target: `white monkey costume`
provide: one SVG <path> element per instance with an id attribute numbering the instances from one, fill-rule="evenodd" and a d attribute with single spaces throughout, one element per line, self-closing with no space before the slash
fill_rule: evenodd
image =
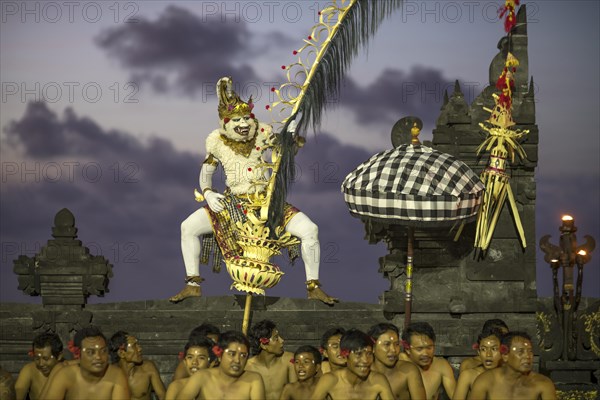
<path id="1" fill-rule="evenodd" d="M 200 236 L 213 233 L 223 257 L 228 258 L 236 255 L 237 248 L 230 221 L 238 219 L 234 214 L 244 213 L 244 195 L 252 191 L 265 190 L 252 183 L 262 171 L 257 167 L 262 161 L 262 153 L 273 135 L 271 126 L 259 123 L 252 112 L 252 98 L 247 103 L 242 101 L 232 89 L 232 82 L 230 78 L 221 78 L 217 84 L 217 92 L 219 96 L 219 116 L 222 126 L 210 133 L 206 140 L 206 151 L 207 155 L 200 172 L 199 183 L 207 203 L 206 207 L 199 209 L 181 223 L 181 248 L 186 271 L 186 286 L 176 295 L 168 299 L 173 302 L 178 302 L 188 297 L 196 297 L 201 295 L 200 283 L 204 280 L 200 277 L 199 269 L 201 248 Z M 320 247 L 318 237 L 318 227 L 304 214 L 289 204 L 285 207 L 283 224 L 286 231 L 301 240 L 301 255 L 305 265 L 308 297 L 320 300 L 331 305 L 338 300 L 329 296 L 320 288 L 319 277 Z M 221 194 L 212 189 L 212 178 L 220 163 L 225 173 L 227 189 L 225 194 Z"/>

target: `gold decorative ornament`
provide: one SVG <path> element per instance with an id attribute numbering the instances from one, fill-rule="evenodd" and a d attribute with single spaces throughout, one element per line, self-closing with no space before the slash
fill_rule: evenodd
<path id="1" fill-rule="evenodd" d="M 557 400 L 594 400 L 598 399 L 598 390 L 591 390 L 587 391 L 583 390 L 569 390 L 565 391 L 557 390 L 556 392 L 557 396 Z"/>
<path id="2" fill-rule="evenodd" d="M 310 291 L 320 287 L 321 285 L 319 281 L 315 279 L 316 280 L 312 280 L 306 281 L 306 286 L 308 291 L 309 290 Z"/>
<path id="3" fill-rule="evenodd" d="M 256 224 L 250 220 L 243 224 L 239 221 L 236 225 L 239 239 L 237 242 L 243 251 L 242 256 L 238 256 L 225 260 L 227 269 L 234 282 L 231 287 L 244 292 L 265 295 L 264 289 L 274 287 L 284 274 L 277 266 L 269 262 L 272 256 L 281 254 L 280 249 L 300 242 L 286 231 L 275 240 L 269 238 L 269 229 L 262 224 Z"/>
<path id="4" fill-rule="evenodd" d="M 537 330 L 537 336 L 539 344 L 539 347 L 543 349 L 545 346 L 544 339 L 545 341 L 545 335 L 550 332 L 551 321 L 549 315 L 542 311 L 536 312 Z"/>
<path id="5" fill-rule="evenodd" d="M 600 311 L 597 311 L 592 314 L 586 315 L 583 316 L 584 320 L 585 332 L 589 334 L 590 347 L 594 354 L 600 357 L 600 348 L 597 343 L 600 336 Z"/>
<path id="6" fill-rule="evenodd" d="M 485 191 L 478 215 L 475 240 L 475 247 L 485 251 L 489 246 L 497 223 L 506 200 L 508 200 L 522 246 L 526 248 L 526 239 L 514 196 L 509 181 L 511 176 L 506 172 L 509 160 L 514 163 L 516 153 L 522 159 L 526 159 L 526 154 L 518 141 L 530 131 L 526 130 L 510 129 L 515 124 L 512 118 L 512 89 L 514 82 L 511 68 L 514 69 L 518 62 L 510 52 L 506 61 L 504 70 L 498 81 L 497 87 L 501 89 L 501 95 L 493 94 L 495 105 L 494 109 L 483 108 L 491 113 L 487 122 L 478 124 L 482 129 L 487 132 L 488 136 L 475 152 L 479 155 L 484 151 L 490 152 L 488 165 L 481 174 L 481 179 L 485 186 Z"/>

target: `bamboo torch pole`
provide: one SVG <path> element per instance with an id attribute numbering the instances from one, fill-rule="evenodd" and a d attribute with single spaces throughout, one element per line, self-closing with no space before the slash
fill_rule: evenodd
<path id="1" fill-rule="evenodd" d="M 243 334 L 247 336 L 249 325 L 250 318 L 250 314 L 252 299 L 252 295 L 251 293 L 247 293 L 246 298 L 244 312 L 243 320 L 242 329 Z"/>
<path id="2" fill-rule="evenodd" d="M 405 318 L 404 325 L 405 329 L 410 323 L 411 319 L 412 291 L 413 260 L 414 252 L 414 228 L 410 225 L 408 228 L 408 238 L 407 259 L 406 272 L 405 295 Z"/>

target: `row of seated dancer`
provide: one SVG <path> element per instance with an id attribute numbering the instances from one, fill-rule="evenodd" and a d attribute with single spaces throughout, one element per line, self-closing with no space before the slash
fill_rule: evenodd
<path id="1" fill-rule="evenodd" d="M 251 399 L 255 400 L 344 399 L 438 399 L 442 389 L 449 399 L 556 399 L 555 387 L 550 379 L 533 371 L 533 354 L 531 338 L 525 333 L 510 331 L 502 320 L 487 320 L 473 347 L 476 354 L 462 361 L 457 381 L 451 366 L 445 358 L 435 356 L 436 337 L 433 328 L 426 322 L 413 322 L 401 334 L 395 325 L 388 323 L 375 324 L 366 333 L 356 329 L 332 328 L 323 333 L 319 346 L 303 345 L 293 352 L 284 351 L 284 340 L 274 322 L 267 319 L 254 324 L 247 336 L 237 331 L 222 332 L 215 326 L 205 323 L 191 331 L 170 384 L 166 388 L 154 362 L 143 357 L 141 345 L 133 334 L 119 330 L 108 340 L 96 326 L 81 329 L 67 346 L 76 358 L 67 361 L 63 360 L 63 344 L 56 333 L 44 333 L 34 339 L 30 356 L 34 359 L 22 368 L 15 383 L 4 370 L 0 377 L 2 391 L 0 398 L 9 400 L 100 399 L 168 399 Z"/>

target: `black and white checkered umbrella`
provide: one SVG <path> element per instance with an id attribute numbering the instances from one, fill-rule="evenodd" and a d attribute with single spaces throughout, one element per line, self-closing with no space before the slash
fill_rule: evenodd
<path id="1" fill-rule="evenodd" d="M 422 226 L 441 226 L 453 224 L 457 221 L 465 221 L 476 217 L 484 187 L 478 176 L 463 162 L 450 155 L 422 145 L 405 144 L 374 155 L 348 175 L 342 184 L 342 191 L 351 214 L 358 216 L 365 216 L 403 225 Z"/>

